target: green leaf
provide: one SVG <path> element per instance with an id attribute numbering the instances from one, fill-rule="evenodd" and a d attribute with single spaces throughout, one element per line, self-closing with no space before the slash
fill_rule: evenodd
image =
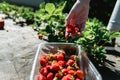
<path id="1" fill-rule="evenodd" d="M 54 4 L 52 3 L 47 3 L 45 7 L 45 10 L 50 14 L 52 14 L 54 11 L 56 9 Z"/>
<path id="2" fill-rule="evenodd" d="M 44 9 L 45 7 L 45 3 L 41 3 L 39 6 L 40 9 Z"/>
<path id="3" fill-rule="evenodd" d="M 113 32 L 110 34 L 110 38 L 113 38 L 120 37 L 120 32 Z"/>
<path id="4" fill-rule="evenodd" d="M 56 14 L 61 14 L 67 2 L 65 1 L 66 2 L 61 2 L 61 3 L 57 9 L 55 11 Z"/>

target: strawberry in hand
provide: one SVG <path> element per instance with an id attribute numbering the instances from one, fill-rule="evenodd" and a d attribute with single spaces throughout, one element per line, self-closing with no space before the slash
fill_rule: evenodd
<path id="1" fill-rule="evenodd" d="M 65 37 L 67 38 L 71 37 L 74 38 L 76 36 L 80 36 L 81 35 L 81 31 L 79 27 L 79 26 L 74 24 L 74 25 L 67 24 L 66 27 L 66 32 Z"/>

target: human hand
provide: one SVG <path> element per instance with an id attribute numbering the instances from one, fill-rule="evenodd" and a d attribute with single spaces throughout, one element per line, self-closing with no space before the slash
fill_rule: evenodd
<path id="1" fill-rule="evenodd" d="M 85 24 L 88 17 L 89 9 L 89 4 L 90 0 L 77 0 L 75 4 L 73 6 L 68 15 L 66 19 L 66 32 L 65 37 L 68 38 L 71 36 L 73 38 L 76 36 L 80 36 L 82 31 L 84 30 Z"/>

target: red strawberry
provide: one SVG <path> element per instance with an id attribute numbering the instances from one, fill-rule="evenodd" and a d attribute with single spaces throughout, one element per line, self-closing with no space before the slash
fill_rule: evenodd
<path id="1" fill-rule="evenodd" d="M 50 72 L 47 76 L 47 80 L 53 80 L 53 75 L 54 77 L 53 73 Z"/>
<path id="2" fill-rule="evenodd" d="M 53 58 L 55 60 L 57 60 L 57 55 L 54 55 Z"/>
<path id="3" fill-rule="evenodd" d="M 51 70 L 54 71 L 59 71 L 60 69 L 60 68 L 59 64 L 54 64 L 51 66 Z"/>
<path id="4" fill-rule="evenodd" d="M 59 79 L 63 76 L 59 73 L 56 73 L 55 76 Z"/>
<path id="5" fill-rule="evenodd" d="M 71 55 L 70 58 L 70 59 L 75 60 L 76 56 L 75 55 Z"/>
<path id="6" fill-rule="evenodd" d="M 40 60 L 40 65 L 44 67 L 48 64 L 47 63 L 46 59 L 42 58 Z"/>
<path id="7" fill-rule="evenodd" d="M 58 56 L 57 54 L 57 59 L 58 61 L 63 60 L 64 62 L 64 58 L 65 58 L 63 54 L 61 52 Z"/>
<path id="8" fill-rule="evenodd" d="M 48 65 L 46 67 L 49 72 L 51 68 L 51 67 L 52 66 Z"/>
<path id="9" fill-rule="evenodd" d="M 78 27 L 74 27 L 74 30 L 76 33 L 79 32 L 79 28 Z"/>
<path id="10" fill-rule="evenodd" d="M 65 75 L 69 74 L 68 73 L 68 69 L 64 68 L 63 70 L 62 68 L 62 73 Z"/>
<path id="11" fill-rule="evenodd" d="M 77 69 L 76 74 L 79 79 L 84 79 L 84 75 L 83 71 L 79 70 L 78 71 Z"/>
<path id="12" fill-rule="evenodd" d="M 74 75 L 75 73 L 75 71 L 74 70 L 70 70 L 69 69 L 68 74 Z"/>
<path id="13" fill-rule="evenodd" d="M 65 66 L 66 62 L 64 61 L 58 61 L 58 64 L 61 66 Z"/>
<path id="14" fill-rule="evenodd" d="M 73 66 L 72 65 L 74 64 L 74 60 L 70 59 L 69 59 L 66 64 L 67 65 Z"/>
<path id="15" fill-rule="evenodd" d="M 66 26 L 66 32 L 71 33 L 75 30 L 74 29 L 70 24 L 67 28 Z"/>
<path id="16" fill-rule="evenodd" d="M 41 74 L 40 73 L 37 77 L 37 80 L 47 80 L 46 77 Z"/>
<path id="17" fill-rule="evenodd" d="M 47 62 L 46 66 L 49 65 L 51 65 L 51 62 Z"/>
<path id="18" fill-rule="evenodd" d="M 43 53 L 41 58 L 46 59 L 47 59 L 47 54 Z"/>
<path id="19" fill-rule="evenodd" d="M 62 54 L 65 58 L 65 53 L 61 52 L 58 53 Z"/>
<path id="20" fill-rule="evenodd" d="M 62 80 L 73 80 L 73 76 L 69 74 L 65 76 L 63 76 Z"/>
<path id="21" fill-rule="evenodd" d="M 45 76 L 46 76 L 48 72 L 46 67 L 44 68 L 40 68 L 40 73 Z"/>

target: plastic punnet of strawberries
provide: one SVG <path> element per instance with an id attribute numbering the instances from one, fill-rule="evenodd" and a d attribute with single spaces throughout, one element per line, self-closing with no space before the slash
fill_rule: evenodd
<path id="1" fill-rule="evenodd" d="M 40 66 L 39 71 L 39 75 L 37 75 L 37 80 L 83 80 L 84 78 L 84 74 L 82 70 L 80 68 L 78 62 L 79 60 L 77 55 L 73 55 L 69 56 L 65 55 L 65 53 L 63 52 L 59 52 L 59 50 L 56 54 L 52 53 L 45 54 L 47 53 L 42 54 L 42 55 L 39 59 Z"/>

